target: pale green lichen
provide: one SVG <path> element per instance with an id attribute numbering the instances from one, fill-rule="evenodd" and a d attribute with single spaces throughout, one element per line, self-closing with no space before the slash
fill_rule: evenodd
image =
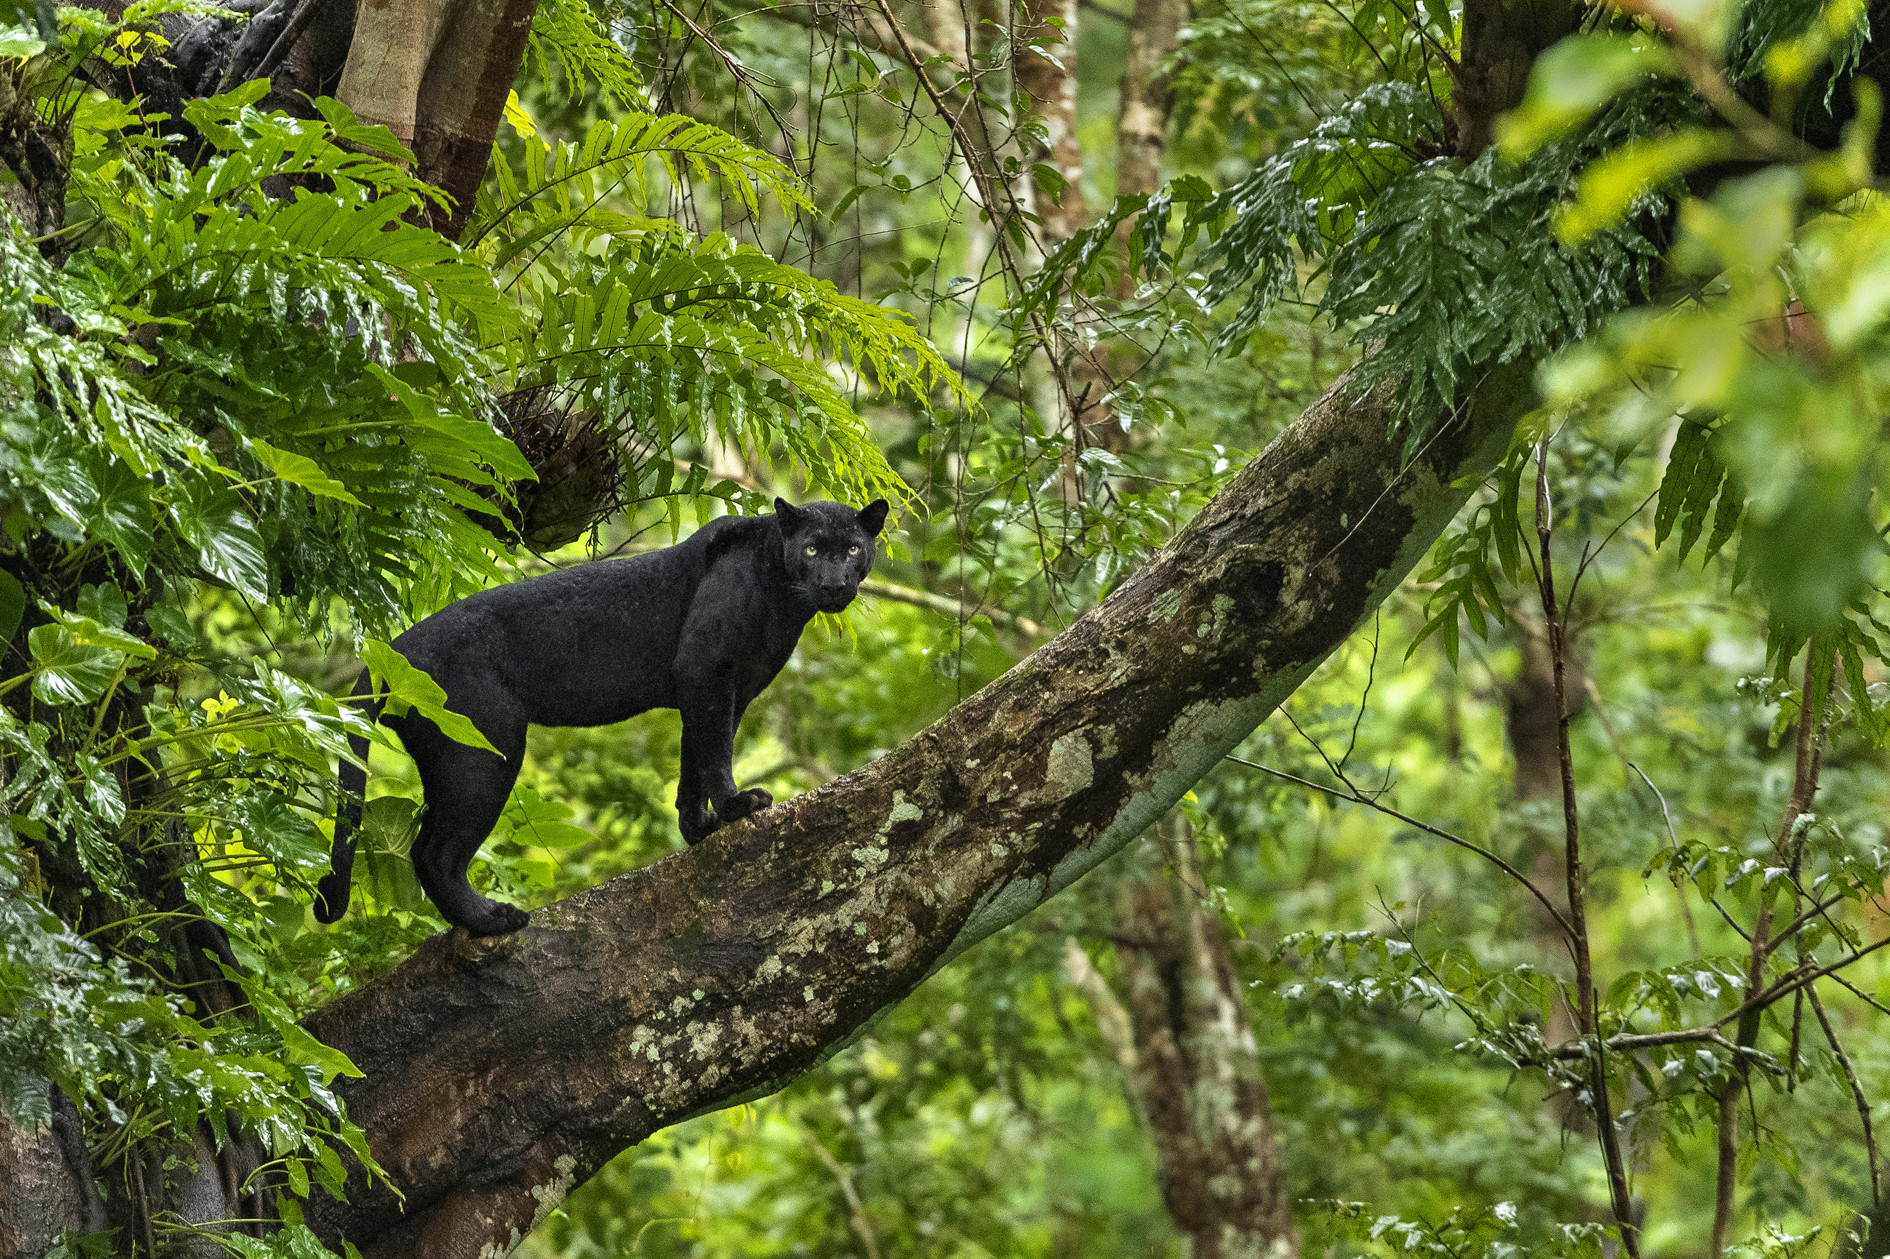
<path id="1" fill-rule="evenodd" d="M 903 790 L 895 790 L 893 806 L 888 816 L 888 827 L 881 830 L 889 829 L 890 825 L 905 821 L 919 820 L 923 818 L 923 811 L 917 806 L 907 801 Z"/>
<path id="2" fill-rule="evenodd" d="M 1052 744 L 1046 766 L 1043 790 L 1045 799 L 1051 801 L 1065 799 L 1091 786 L 1094 778 L 1093 755 L 1091 747 L 1080 731 L 1073 731 L 1058 738 Z"/>
<path id="3" fill-rule="evenodd" d="M 554 1161 L 553 1166 L 555 1174 L 551 1181 L 531 1187 L 529 1192 L 536 1202 L 531 1226 L 534 1230 L 560 1205 L 575 1184 L 576 1159 L 568 1154 L 561 1154 Z"/>

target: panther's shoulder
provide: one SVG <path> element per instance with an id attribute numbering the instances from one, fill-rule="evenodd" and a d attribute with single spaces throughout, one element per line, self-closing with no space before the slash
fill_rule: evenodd
<path id="1" fill-rule="evenodd" d="M 727 515 L 708 522 L 689 540 L 702 548 L 705 564 L 713 564 L 725 555 L 754 547 L 775 531 L 776 527 L 773 517 Z"/>

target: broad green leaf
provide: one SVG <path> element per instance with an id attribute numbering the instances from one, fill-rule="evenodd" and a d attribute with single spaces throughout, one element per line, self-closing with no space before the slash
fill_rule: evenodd
<path id="1" fill-rule="evenodd" d="M 1682 204 L 1680 215 L 1682 237 L 1673 255 L 1676 266 L 1708 277 L 1728 267 L 1770 268 L 1797 228 L 1805 184 L 1796 169 L 1772 168 L 1747 177 L 1726 180 L 1715 192 L 1710 202 L 1690 199 Z"/>
<path id="2" fill-rule="evenodd" d="M 248 445 L 255 456 L 281 480 L 297 485 L 314 494 L 335 499 L 356 506 L 366 506 L 339 481 L 330 476 L 311 458 L 275 447 L 259 439 L 251 438 Z"/>
<path id="3" fill-rule="evenodd" d="M 391 645 L 377 640 L 367 640 L 362 655 L 371 672 L 385 691 L 389 705 L 410 705 L 414 710 L 435 723 L 445 735 L 460 743 L 503 755 L 468 718 L 445 707 L 447 699 L 444 689 L 425 672 L 412 664 Z"/>
<path id="4" fill-rule="evenodd" d="M 106 582 L 96 586 L 88 584 L 81 587 L 76 603 L 78 613 L 110 629 L 123 630 L 128 612 L 128 605 L 125 594 L 115 583 Z"/>
<path id="5" fill-rule="evenodd" d="M 81 643 L 66 625 L 54 623 L 35 627 L 28 635 L 29 650 L 36 667 L 32 690 L 37 699 L 50 704 L 90 703 L 96 701 L 117 675 L 125 659 L 123 653 L 106 647 Z"/>
<path id="6" fill-rule="evenodd" d="M 362 829 L 374 847 L 382 851 L 406 854 L 415 829 L 417 807 L 415 801 L 399 796 L 381 796 L 366 801 L 363 808 Z"/>
<path id="7" fill-rule="evenodd" d="M 43 52 L 46 46 L 45 41 L 32 36 L 21 28 L 0 31 L 0 59 L 15 59 L 24 60 L 35 56 Z"/>
<path id="8" fill-rule="evenodd" d="M 155 658 L 157 650 L 134 635 L 100 622 L 92 617 L 74 613 L 42 600 L 40 607 L 57 623 L 66 629 L 80 646 L 105 648 L 133 658 L 147 660 Z M 123 610 L 112 608 L 110 596 L 94 593 L 89 602 L 94 609 L 123 617 Z"/>
<path id="9" fill-rule="evenodd" d="M 544 799 L 534 787 L 522 786 L 514 789 L 501 818 L 501 824 L 510 830 L 515 842 L 550 849 L 570 848 L 594 840 L 594 834 L 565 820 L 573 815 L 573 810 L 562 802 Z"/>
<path id="10" fill-rule="evenodd" d="M 152 631 L 166 640 L 173 652 L 186 650 L 197 642 L 197 634 L 187 614 L 183 609 L 172 603 L 161 603 L 146 609 L 145 618 Z"/>
<path id="11" fill-rule="evenodd" d="M 111 459 L 94 470 L 93 479 L 98 495 L 89 523 L 91 529 L 119 550 L 134 570 L 141 570 L 148 561 L 154 542 L 155 515 L 150 500 L 148 483 L 121 460 Z"/>
<path id="12" fill-rule="evenodd" d="M 172 515 L 182 536 L 197 549 L 197 558 L 205 570 L 258 602 L 269 598 L 268 568 L 260 535 L 233 490 L 215 488 L 202 481 L 188 481 L 180 498 L 172 504 Z"/>
<path id="13" fill-rule="evenodd" d="M 9 643 L 19 626 L 26 603 L 26 593 L 18 578 L 0 569 L 0 643 Z"/>

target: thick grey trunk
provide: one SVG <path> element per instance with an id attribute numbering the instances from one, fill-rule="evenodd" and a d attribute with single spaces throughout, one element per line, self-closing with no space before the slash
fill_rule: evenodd
<path id="1" fill-rule="evenodd" d="M 1077 43 L 1078 6 L 1074 0 L 1019 0 L 1017 11 L 1015 82 L 1029 99 L 1031 112 L 1041 118 L 1043 135 L 1026 142 L 1026 161 L 1034 167 L 1043 166 L 1055 172 L 1057 179 L 1046 179 L 1034 170 L 1028 177 L 1033 193 L 1033 210 L 1039 215 L 1042 248 L 1047 254 L 1082 228 L 1087 221 L 1087 206 L 1081 186 L 1083 162 L 1076 131 Z M 1043 45 L 1042 53 L 1026 45 Z"/>
<path id="2" fill-rule="evenodd" d="M 48 1122 L 19 1122 L 0 1104 L 0 1259 L 24 1259 L 45 1254 L 65 1232 L 96 1232 L 105 1227 L 104 1211 L 93 1178 L 77 1110 L 57 1089 L 45 1090 L 50 1114 Z"/>
<path id="3" fill-rule="evenodd" d="M 949 959 L 1044 901 L 1134 838 L 1262 721 L 1405 576 L 1498 457 L 1529 394 L 1525 368 L 1490 378 L 1460 421 L 1446 425 L 1407 463 L 1390 425 L 1389 391 L 1357 403 L 1340 383 L 1258 458 L 1151 562 L 1067 632 L 894 752 L 861 770 L 719 833 L 693 849 L 542 910 L 525 932 L 494 940 L 438 936 L 391 974 L 313 1015 L 308 1027 L 366 1071 L 342 1092 L 404 1198 L 357 1183 L 347 1204 L 319 1198 L 308 1214 L 328 1236 L 347 1235 L 369 1256 L 470 1256 L 505 1252 L 612 1155 L 667 1125 L 778 1088 L 847 1042 Z"/>
<path id="4" fill-rule="evenodd" d="M 1157 1179 L 1169 1215 L 1189 1242 L 1192 1259 L 1297 1259 L 1298 1245 L 1264 1076 L 1243 993 L 1217 913 L 1203 906 L 1203 888 L 1193 858 L 1193 838 L 1177 816 L 1163 826 L 1168 866 L 1122 887 L 1114 934 L 1135 1048 L 1129 1087 L 1148 1126 L 1157 1156 Z"/>

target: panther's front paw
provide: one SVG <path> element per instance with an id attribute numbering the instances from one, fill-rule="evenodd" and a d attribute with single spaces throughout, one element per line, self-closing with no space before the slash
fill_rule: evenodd
<path id="1" fill-rule="evenodd" d="M 724 825 L 742 819 L 771 806 L 773 802 L 773 796 L 764 789 L 754 788 L 739 792 L 716 805 L 716 815 Z"/>

